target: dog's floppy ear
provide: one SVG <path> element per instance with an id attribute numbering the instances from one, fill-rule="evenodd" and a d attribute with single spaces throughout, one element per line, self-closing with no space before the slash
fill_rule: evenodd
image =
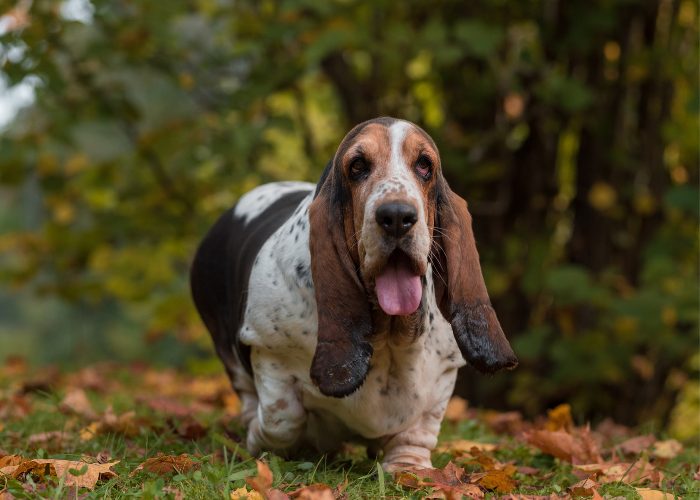
<path id="1" fill-rule="evenodd" d="M 366 377 L 373 349 L 367 340 L 372 331 L 370 307 L 365 290 L 360 280 L 348 247 L 345 230 L 346 221 L 352 219 L 347 216 L 349 195 L 338 172 L 334 172 L 333 164 L 329 164 L 321 179 L 314 201 L 309 206 L 311 267 L 318 313 L 318 340 L 310 371 L 311 379 L 324 395 L 343 398 L 358 389 Z"/>
<path id="2" fill-rule="evenodd" d="M 488 296 L 480 265 L 472 228 L 472 220 L 465 201 L 451 190 L 444 178 L 439 176 L 437 190 L 437 215 L 433 255 L 438 256 L 434 266 L 438 276 L 435 280 L 436 299 L 442 313 L 451 324 L 458 345 L 465 359 L 473 366 L 483 372 L 492 373 L 501 369 L 511 369 L 517 367 L 518 361 L 502 330 Z"/>

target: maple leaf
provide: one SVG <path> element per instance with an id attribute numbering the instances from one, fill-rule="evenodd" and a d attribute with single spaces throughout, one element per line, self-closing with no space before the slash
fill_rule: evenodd
<path id="1" fill-rule="evenodd" d="M 414 489 L 421 489 L 429 487 L 444 495 L 449 500 L 456 499 L 460 499 L 464 496 L 471 498 L 479 499 L 484 497 L 482 490 L 476 485 L 463 481 L 464 469 L 455 465 L 454 463 L 450 462 L 442 469 L 421 469 L 417 468 L 404 470 L 395 473 L 394 478 L 399 485 Z"/>
<path id="2" fill-rule="evenodd" d="M 588 428 L 583 429 L 577 429 L 573 434 L 563 431 L 533 430 L 524 434 L 526 440 L 530 443 L 546 453 L 571 463 L 595 463 L 602 462 L 602 458 L 598 449 L 598 445 L 594 442 Z"/>
<path id="3" fill-rule="evenodd" d="M 195 469 L 199 468 L 200 464 L 192 460 L 189 455 L 183 454 L 176 456 L 163 454 L 150 458 L 140 464 L 129 476 L 133 476 L 140 471 L 145 471 L 155 473 L 161 475 L 165 475 L 174 473 L 183 474 Z"/>
<path id="4" fill-rule="evenodd" d="M 36 480 L 43 481 L 48 477 L 53 477 L 63 480 L 66 487 L 85 488 L 92 490 L 99 480 L 107 480 L 117 475 L 111 468 L 120 461 L 115 461 L 102 464 L 56 459 L 28 459 L 17 464 L 0 468 L 0 472 L 21 481 L 29 475 Z"/>
<path id="5" fill-rule="evenodd" d="M 471 478 L 473 482 L 486 489 L 495 491 L 501 493 L 509 493 L 517 486 L 511 476 L 515 471 L 515 467 L 512 470 L 496 469 L 489 470 L 486 472 L 479 474 L 473 474 Z"/>
<path id="6" fill-rule="evenodd" d="M 599 482 L 604 483 L 623 482 L 628 484 L 648 482 L 658 486 L 663 479 L 663 473 L 654 468 L 648 461 L 643 460 L 632 463 L 601 463 L 576 465 L 574 469 L 582 471 L 588 474 L 593 474 Z"/>

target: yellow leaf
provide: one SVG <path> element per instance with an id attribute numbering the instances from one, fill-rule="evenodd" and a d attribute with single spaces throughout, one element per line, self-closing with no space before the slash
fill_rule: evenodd
<path id="1" fill-rule="evenodd" d="M 673 499 L 675 495 L 665 493 L 661 491 L 647 488 L 635 488 L 637 493 L 639 494 L 642 500 L 658 500 Z"/>
<path id="2" fill-rule="evenodd" d="M 668 440 L 655 442 L 652 454 L 657 458 L 670 459 L 675 458 L 683 449 L 682 444 L 678 441 L 674 439 Z"/>
<path id="3" fill-rule="evenodd" d="M 246 487 L 242 487 L 230 492 L 230 500 L 264 500 L 263 496 L 258 492 L 253 490 L 253 491 L 248 490 Z"/>
<path id="4" fill-rule="evenodd" d="M 569 430 L 573 428 L 573 420 L 571 414 L 571 408 L 569 404 L 561 404 L 551 410 L 548 410 L 548 420 L 546 424 L 546 429 L 550 431 Z"/>

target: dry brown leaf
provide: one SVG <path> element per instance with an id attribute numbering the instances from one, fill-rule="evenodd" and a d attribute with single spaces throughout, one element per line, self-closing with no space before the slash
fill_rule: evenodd
<path id="1" fill-rule="evenodd" d="M 169 455 L 161 455 L 154 457 L 148 459 L 139 465 L 130 475 L 132 476 L 141 471 L 145 471 L 155 473 L 161 475 L 165 475 L 174 473 L 183 474 L 195 469 L 199 468 L 200 464 L 192 460 L 188 454 L 182 454 L 177 456 Z"/>
<path id="2" fill-rule="evenodd" d="M 626 440 L 619 444 L 616 448 L 624 454 L 631 455 L 636 455 L 646 450 L 657 441 L 653 435 L 648 435 L 643 435 L 634 437 Z"/>
<path id="3" fill-rule="evenodd" d="M 115 461 L 104 464 L 55 459 L 33 459 L 24 461 L 16 465 L 2 468 L 2 472 L 12 476 L 16 479 L 22 480 L 28 475 L 42 481 L 48 476 L 63 480 L 66 487 L 93 489 L 100 478 L 104 480 L 117 476 L 111 467 L 120 462 Z"/>
<path id="4" fill-rule="evenodd" d="M 333 490 L 327 485 L 318 483 L 302 487 L 289 494 L 289 498 L 297 498 L 301 500 L 335 500 L 335 496 Z"/>
<path id="5" fill-rule="evenodd" d="M 67 393 L 59 405 L 59 409 L 64 412 L 78 415 L 88 419 L 96 419 L 96 414 L 84 390 L 79 388 L 74 388 Z"/>
<path id="6" fill-rule="evenodd" d="M 663 478 L 663 473 L 652 466 L 649 462 L 644 460 L 633 463 L 603 463 L 576 465 L 574 469 L 583 471 L 589 474 L 593 474 L 598 481 L 602 483 L 622 482 L 629 484 L 649 482 L 653 485 L 659 485 Z"/>
<path id="7" fill-rule="evenodd" d="M 106 480 L 118 476 L 111 468 L 119 462 L 119 460 L 103 464 L 97 463 L 88 463 L 77 461 L 46 459 L 48 460 L 35 460 L 40 463 L 48 463 L 54 466 L 56 474 L 59 479 L 63 478 L 65 486 L 70 487 L 94 489 L 95 486 L 99 479 Z"/>
<path id="8" fill-rule="evenodd" d="M 272 488 L 273 478 L 272 472 L 267 464 L 259 460 L 256 460 L 257 468 L 257 473 L 256 477 L 249 477 L 245 479 L 246 483 L 252 488 L 258 492 L 267 500 L 280 500 L 289 498 L 286 494 L 279 490 Z"/>
<path id="9" fill-rule="evenodd" d="M 569 492 L 575 497 L 588 496 L 592 496 L 596 490 L 599 485 L 597 482 L 589 478 L 581 480 L 568 488 Z"/>
<path id="10" fill-rule="evenodd" d="M 530 443 L 546 453 L 574 464 L 587 463 L 598 463 L 602 461 L 597 445 L 592 438 L 589 429 L 576 429 L 574 434 L 562 431 L 535 430 L 525 433 L 525 439 Z"/>
<path id="11" fill-rule="evenodd" d="M 516 485 L 509 470 L 493 469 L 481 474 L 472 474 L 472 482 L 473 482 L 486 489 L 495 491 L 499 493 L 508 493 L 515 489 Z"/>
<path id="12" fill-rule="evenodd" d="M 683 445 L 678 441 L 674 439 L 668 440 L 655 442 L 652 453 L 654 457 L 664 459 L 670 459 L 674 458 L 683 451 Z"/>
<path id="13" fill-rule="evenodd" d="M 638 495 L 639 494 L 642 500 L 670 500 L 676 497 L 671 493 L 665 493 L 661 491 L 647 488 L 635 488 Z"/>
<path id="14" fill-rule="evenodd" d="M 8 455 L 0 457 L 0 470 L 4 467 L 10 466 L 14 466 L 18 465 L 26 459 L 18 455 Z"/>
<path id="15" fill-rule="evenodd" d="M 497 447 L 497 445 L 489 443 L 484 443 L 468 440 L 456 440 L 446 442 L 437 447 L 435 451 L 442 453 L 447 453 L 453 455 L 474 455 L 474 452 L 489 452 L 494 451 Z"/>
<path id="16" fill-rule="evenodd" d="M 550 431 L 557 431 L 561 430 L 570 431 L 573 427 L 573 420 L 571 414 L 571 408 L 569 404 L 561 404 L 551 410 L 548 410 L 548 419 L 545 428 Z"/>
<path id="17" fill-rule="evenodd" d="M 468 402 L 464 399 L 458 396 L 454 396 L 449 400 L 445 414 L 444 418 L 450 421 L 460 421 L 468 418 Z"/>
<path id="18" fill-rule="evenodd" d="M 479 499 L 485 497 L 482 491 L 478 486 L 463 481 L 464 469 L 450 462 L 442 469 L 409 469 L 395 473 L 394 478 L 397 484 L 414 489 L 420 489 L 429 487 L 444 495 L 448 500 L 457 499 L 461 499 L 463 495 L 472 498 Z"/>

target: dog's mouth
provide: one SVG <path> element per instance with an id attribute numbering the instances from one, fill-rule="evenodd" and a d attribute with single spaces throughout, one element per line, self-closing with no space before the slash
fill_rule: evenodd
<path id="1" fill-rule="evenodd" d="M 375 279 L 375 290 L 380 307 L 388 315 L 392 316 L 413 314 L 420 306 L 423 291 L 422 289 L 421 274 L 418 269 L 418 265 L 405 253 L 397 248 L 392 253 Z"/>

